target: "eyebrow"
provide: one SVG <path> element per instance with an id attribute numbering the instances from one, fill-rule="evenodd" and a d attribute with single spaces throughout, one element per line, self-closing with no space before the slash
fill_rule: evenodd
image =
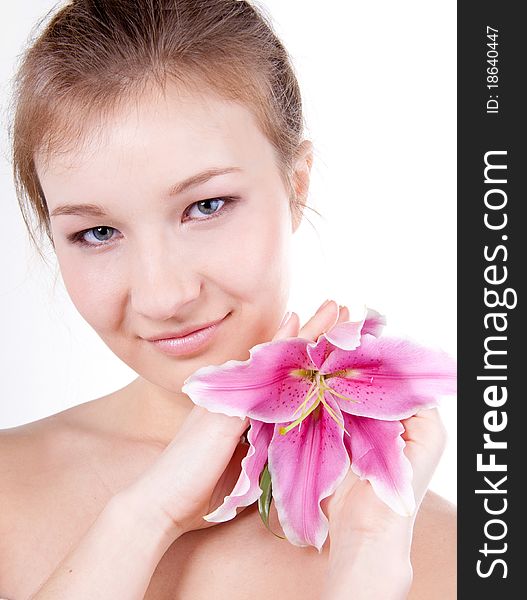
<path id="1" fill-rule="evenodd" d="M 238 167 L 227 167 L 225 168 L 211 168 L 190 177 L 170 187 L 168 191 L 168 196 L 170 197 L 178 195 L 190 189 L 202 184 L 215 177 L 234 172 L 239 172 L 243 170 Z M 50 214 L 51 217 L 62 215 L 75 215 L 99 217 L 104 217 L 108 216 L 104 209 L 100 205 L 87 203 L 81 204 L 65 204 L 57 206 Z"/>
<path id="2" fill-rule="evenodd" d="M 178 195 L 190 189 L 206 182 L 212 178 L 233 172 L 240 172 L 243 170 L 238 167 L 227 167 L 225 168 L 211 168 L 190 177 L 176 184 L 169 189 L 168 194 L 170 196 Z"/>

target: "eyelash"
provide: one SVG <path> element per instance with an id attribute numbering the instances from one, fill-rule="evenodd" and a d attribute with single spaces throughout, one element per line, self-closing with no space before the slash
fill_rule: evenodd
<path id="1" fill-rule="evenodd" d="M 227 207 L 237 201 L 238 197 L 228 196 L 219 196 L 195 202 L 188 206 L 184 211 L 184 215 L 188 213 L 192 207 L 196 206 L 196 205 L 214 200 L 219 200 L 223 201 L 223 205 L 215 212 L 210 215 L 203 218 L 193 219 L 185 219 L 183 222 L 190 220 L 201 221 L 208 221 L 217 217 L 227 210 Z M 97 244 L 91 243 L 86 241 L 83 236 L 94 229 L 103 228 L 118 231 L 115 228 L 101 225 L 74 233 L 68 236 L 68 240 L 72 243 L 87 247 L 91 247 L 96 248 L 108 245 L 112 243 L 111 241 L 103 242 Z"/>

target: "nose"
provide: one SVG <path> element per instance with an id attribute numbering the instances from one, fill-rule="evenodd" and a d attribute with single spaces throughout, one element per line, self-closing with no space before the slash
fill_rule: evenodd
<path id="1" fill-rule="evenodd" d="M 191 261 L 176 257 L 172 249 L 151 247 L 140 252 L 134 265 L 130 292 L 130 300 L 133 310 L 137 313 L 151 320 L 164 321 L 176 316 L 183 307 L 199 297 L 201 289 L 201 278 L 193 268 Z"/>

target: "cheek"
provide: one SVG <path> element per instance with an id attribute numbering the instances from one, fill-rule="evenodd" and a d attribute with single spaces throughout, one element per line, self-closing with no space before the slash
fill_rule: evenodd
<path id="1" fill-rule="evenodd" d="M 284 210 L 266 204 L 267 210 L 263 210 L 256 214 L 244 215 L 244 219 L 237 223 L 236 233 L 224 241 L 222 250 L 218 255 L 218 271 L 221 275 L 222 287 L 232 295 L 248 302 L 264 305 L 270 301 L 280 302 L 288 291 L 291 230 L 288 209 Z"/>
<path id="2" fill-rule="evenodd" d="M 61 255 L 57 252 L 61 272 L 65 286 L 75 307 L 88 324 L 100 333 L 111 330 L 120 322 L 122 313 L 123 299 L 120 292 L 122 285 L 118 277 L 118 273 L 112 268 L 109 260 L 105 261 L 106 257 L 100 256 L 95 260 L 73 260 L 71 256 Z"/>

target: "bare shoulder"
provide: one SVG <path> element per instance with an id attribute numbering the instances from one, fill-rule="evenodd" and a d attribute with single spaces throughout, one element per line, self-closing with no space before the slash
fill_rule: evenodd
<path id="1" fill-rule="evenodd" d="M 412 551 L 412 563 L 414 571 L 414 579 L 409 600 L 454 600 L 457 596 L 456 588 L 457 580 L 456 574 L 457 568 L 457 513 L 455 505 L 433 492 L 428 491 L 422 503 L 415 524 Z"/>
<path id="2" fill-rule="evenodd" d="M 110 425 L 115 420 L 110 398 L 104 397 L 81 404 L 45 418 L 13 428 L 0 430 L 0 492 L 3 502 L 2 506 L 15 506 L 19 509 L 38 502 L 41 507 L 47 502 L 57 505 L 57 493 L 59 489 L 65 499 L 70 501 L 76 490 L 93 488 L 97 492 L 106 487 L 108 494 L 114 493 L 121 484 L 127 481 L 127 468 L 143 457 L 146 462 L 151 459 L 147 448 L 115 433 Z"/>
<path id="3" fill-rule="evenodd" d="M 47 513 L 46 495 L 52 496 L 52 489 L 57 487 L 51 482 L 56 481 L 56 474 L 60 469 L 58 446 L 66 431 L 54 418 L 47 418 L 35 422 L 7 429 L 0 430 L 0 519 L 0 597 L 14 598 L 21 597 L 26 590 L 24 581 L 30 578 L 27 560 L 38 552 L 41 557 L 41 565 L 35 560 L 34 571 L 38 572 L 45 562 L 50 553 L 39 547 L 39 539 L 41 515 Z"/>
<path id="4" fill-rule="evenodd" d="M 119 487 L 128 483 L 134 476 L 135 465 L 141 466 L 141 457 L 125 442 L 121 442 L 97 430 L 96 421 L 91 415 L 97 401 L 92 401 L 34 422 L 0 431 L 0 597 L 14 598 L 23 597 L 39 580 L 50 572 L 62 558 L 73 541 L 78 539 Z"/>
<path id="5" fill-rule="evenodd" d="M 71 431 L 55 415 L 30 423 L 7 429 L 0 430 L 0 479 L 2 483 L 0 487 L 0 494 L 3 494 L 3 498 L 12 500 L 22 494 L 29 494 L 31 489 L 38 485 L 39 481 L 49 479 L 55 470 L 60 469 L 61 462 L 60 456 L 63 464 L 65 457 L 60 451 L 74 436 L 70 435 Z"/>
<path id="6" fill-rule="evenodd" d="M 28 495 L 31 489 L 45 487 L 53 477 L 61 473 L 90 449 L 90 440 L 94 439 L 90 427 L 90 420 L 82 418 L 83 413 L 88 413 L 91 401 L 82 405 L 76 406 L 56 414 L 16 427 L 0 430 L 0 477 L 3 483 L 1 491 L 11 496 L 21 493 Z"/>

